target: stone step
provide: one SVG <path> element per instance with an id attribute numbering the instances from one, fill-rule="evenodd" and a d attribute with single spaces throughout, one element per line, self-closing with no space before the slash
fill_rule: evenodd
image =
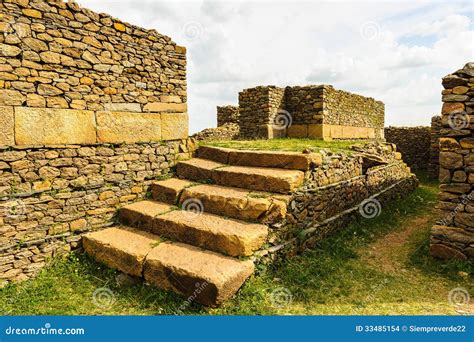
<path id="1" fill-rule="evenodd" d="M 170 178 L 170 179 L 159 181 L 153 182 L 150 186 L 151 193 L 154 200 L 170 204 L 176 205 L 179 197 L 181 193 L 184 189 L 193 185 L 194 183 L 190 181 L 182 179 L 176 178 Z"/>
<path id="2" fill-rule="evenodd" d="M 280 168 L 307 171 L 314 167 L 322 164 L 322 156 L 318 153 L 310 153 L 306 154 L 298 152 L 282 151 L 243 150 L 228 149 L 224 148 L 208 146 L 200 146 L 198 150 L 198 157 L 204 159 L 210 160 L 224 164 L 243 166 L 249 166 L 271 168 Z"/>
<path id="3" fill-rule="evenodd" d="M 119 226 L 85 234 L 82 238 L 83 247 L 90 256 L 112 268 L 117 269 L 127 274 L 135 276 L 142 276 L 144 263 L 146 256 L 154 247 L 160 243 L 159 237 L 152 234 L 125 226 Z"/>
<path id="4" fill-rule="evenodd" d="M 210 306 L 217 306 L 235 294 L 245 281 L 254 271 L 254 264 L 249 260 L 243 261 L 181 243 L 161 242 L 158 236 L 125 226 L 119 226 L 83 235 L 83 244 L 86 252 L 98 261 L 103 263 L 110 267 L 131 275 L 144 277 L 147 282 L 160 288 L 173 291 L 186 297 L 191 300 Z"/>
<path id="5" fill-rule="evenodd" d="M 255 224 L 233 219 L 227 219 L 221 216 L 203 212 L 202 203 L 197 200 L 193 200 L 183 203 L 185 211 L 163 203 L 151 201 L 144 201 L 125 206 L 120 211 L 120 218 L 122 223 L 139 228 L 154 234 L 174 240 L 233 256 L 248 256 L 258 249 L 265 243 L 268 233 L 268 227 L 261 224 Z"/>
<path id="6" fill-rule="evenodd" d="M 289 170 L 274 168 L 268 168 L 240 166 L 230 166 L 209 160 L 198 158 L 194 158 L 187 161 L 177 163 L 177 173 L 179 177 L 197 181 L 210 181 L 217 184 L 232 187 L 238 187 L 253 190 L 265 191 L 277 193 L 288 193 L 294 190 L 303 184 L 304 180 L 304 172 L 297 170 Z"/>
<path id="7" fill-rule="evenodd" d="M 208 306 L 215 306 L 219 305 L 234 295 L 246 280 L 254 271 L 254 266 L 251 260 L 243 261 L 181 243 L 164 242 L 152 250 L 147 256 L 144 271 L 145 280 L 149 283 L 166 290 L 172 290 L 184 296 L 190 300 L 194 300 Z"/>
<path id="8" fill-rule="evenodd" d="M 179 202 L 181 206 L 186 203 L 195 200 L 200 202 L 205 212 L 217 214 L 222 216 L 236 218 L 247 221 L 269 224 L 279 222 L 285 218 L 287 210 L 288 196 L 261 192 L 251 191 L 244 189 L 232 187 L 227 187 L 219 185 L 202 184 L 183 189 Z"/>

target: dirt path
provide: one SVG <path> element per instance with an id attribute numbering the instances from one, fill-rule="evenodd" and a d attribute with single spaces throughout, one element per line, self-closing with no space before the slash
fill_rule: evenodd
<path id="1" fill-rule="evenodd" d="M 412 235 L 431 226 L 434 222 L 434 218 L 433 210 L 429 212 L 406 221 L 404 229 L 394 231 L 382 237 L 368 247 L 360 250 L 359 254 L 363 260 L 378 267 L 385 272 L 391 272 L 399 270 L 403 267 L 404 261 L 406 261 L 410 252 L 411 252 L 408 243 Z"/>

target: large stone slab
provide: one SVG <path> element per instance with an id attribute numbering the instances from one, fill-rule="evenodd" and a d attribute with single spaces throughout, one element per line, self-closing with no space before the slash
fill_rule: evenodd
<path id="1" fill-rule="evenodd" d="M 297 170 L 288 170 L 272 168 L 251 167 L 241 166 L 229 166 L 216 169 L 212 171 L 212 180 L 217 184 L 254 190 L 265 191 L 279 193 L 288 193 L 294 190 L 303 184 L 304 180 L 304 172 Z"/>
<path id="2" fill-rule="evenodd" d="M 172 206 L 164 203 L 153 201 L 145 200 L 139 202 L 133 203 L 125 206 L 120 209 L 119 214 L 121 222 L 127 225 L 143 229 L 144 230 L 151 230 L 153 225 L 153 219 L 158 215 L 174 210 Z"/>
<path id="3" fill-rule="evenodd" d="M 161 118 L 159 114 L 124 112 L 100 111 L 96 113 L 97 121 L 97 141 L 100 143 L 126 143 L 145 142 L 160 141 L 162 137 L 161 134 Z"/>
<path id="4" fill-rule="evenodd" d="M 146 256 L 160 241 L 158 237 L 148 233 L 127 227 L 121 227 L 109 228 L 101 231 L 85 234 L 82 239 L 83 245 L 86 252 L 97 260 L 112 268 L 117 269 L 125 273 L 135 276 L 142 276 L 144 262 Z"/>
<path id="5" fill-rule="evenodd" d="M 153 222 L 153 226 L 150 232 L 177 241 L 204 248 L 232 256 L 246 256 L 250 255 L 261 247 L 265 243 L 268 233 L 268 229 L 265 225 L 255 224 L 233 219 L 227 219 L 221 216 L 199 211 L 206 208 L 200 208 L 199 202 L 191 202 L 183 204 L 183 208 L 188 209 L 194 208 L 197 212 L 193 212 L 184 210 L 176 210 L 160 215 L 154 217 Z"/>
<path id="6" fill-rule="evenodd" d="M 203 207 L 203 209 L 207 212 L 248 221 L 258 222 L 267 224 L 277 222 L 284 219 L 287 211 L 287 204 L 281 195 L 253 192 L 245 189 L 228 187 L 217 185 L 202 184 L 184 189 L 180 197 L 180 204 L 192 200 L 199 200 Z"/>
<path id="7" fill-rule="evenodd" d="M 96 143 L 96 127 L 94 113 L 93 111 L 66 109 L 36 108 L 22 107 L 15 107 L 15 140 L 17 145 L 33 145 L 76 144 L 91 144 Z"/>
<path id="8" fill-rule="evenodd" d="M 0 106 L 0 145 L 6 145 L 10 146 L 15 144 L 14 129 L 14 111 L 13 107 L 9 106 Z"/>
<path id="9" fill-rule="evenodd" d="M 177 204 L 179 196 L 184 189 L 192 185 L 193 182 L 186 180 L 175 178 L 170 178 L 170 179 L 159 181 L 152 183 L 150 187 L 153 200 L 159 201 L 170 204 Z"/>
<path id="10" fill-rule="evenodd" d="M 163 140 L 171 140 L 186 139 L 188 136 L 188 129 L 189 119 L 187 113 L 161 113 L 161 124 L 162 130 L 161 132 Z"/>
<path id="11" fill-rule="evenodd" d="M 247 166 L 290 169 L 306 171 L 311 169 L 313 167 L 322 164 L 322 156 L 317 153 L 308 154 L 276 151 L 257 151 L 236 150 L 229 152 L 229 158 L 228 163 L 232 165 Z"/>
<path id="12" fill-rule="evenodd" d="M 205 305 L 212 306 L 217 306 L 234 295 L 246 280 L 254 271 L 254 265 L 250 260 L 242 261 L 184 244 L 166 242 L 159 245 L 148 254 L 144 270 L 145 280 L 149 283 L 166 290 L 171 290 Z"/>
<path id="13" fill-rule="evenodd" d="M 212 181 L 212 173 L 214 169 L 225 166 L 223 164 L 209 160 L 205 159 L 198 158 L 194 158 L 189 160 L 180 162 L 177 165 L 177 174 L 179 177 L 197 181 Z"/>

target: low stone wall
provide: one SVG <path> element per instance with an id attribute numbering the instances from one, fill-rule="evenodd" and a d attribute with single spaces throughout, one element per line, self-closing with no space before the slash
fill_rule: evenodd
<path id="1" fill-rule="evenodd" d="M 239 107 L 240 106 L 235 106 L 230 105 L 226 106 L 217 106 L 217 126 L 219 127 L 224 125 L 225 124 L 229 123 L 238 124 L 240 120 Z"/>
<path id="2" fill-rule="evenodd" d="M 432 179 L 439 179 L 439 146 L 440 132 L 442 128 L 442 120 L 441 116 L 434 116 L 431 121 L 430 140 L 430 148 L 428 168 L 428 176 Z"/>
<path id="3" fill-rule="evenodd" d="M 106 14 L 95 13 L 71 1 L 49 0 L 5 0 L 0 3 L 0 13 L 2 20 L 0 27 L 0 90 L 0 122 L 2 126 L 0 145 L 49 144 L 87 144 L 107 142 L 113 143 L 170 140 L 186 138 L 188 133 L 186 82 L 186 49 L 177 45 L 168 37 L 160 34 L 155 30 L 147 30 L 125 23 Z"/>
<path id="4" fill-rule="evenodd" d="M 286 255 L 301 251 L 312 246 L 332 232 L 347 225 L 354 216 L 362 216 L 369 219 L 379 215 L 381 211 L 383 202 L 397 197 L 401 197 L 414 190 L 418 186 L 418 181 L 407 165 L 401 160 L 401 156 L 391 144 L 385 145 L 375 144 L 366 146 L 361 150 L 356 150 L 352 153 L 338 153 L 324 156 L 322 164 L 307 172 L 305 176 L 306 181 L 304 185 L 290 196 L 286 218 L 285 222 L 272 225 L 271 235 L 270 239 L 272 246 L 258 254 L 267 256 L 273 253 L 279 252 Z"/>
<path id="5" fill-rule="evenodd" d="M 0 151 L 0 282 L 22 280 L 32 276 L 45 265 L 48 258 L 76 247 L 81 233 L 115 224 L 114 215 L 120 206 L 136 201 L 147 196 L 148 187 L 151 182 L 169 173 L 178 160 L 189 158 L 195 149 L 195 141 L 191 139 L 155 143 L 131 144 L 115 145 L 107 144 L 84 146 L 75 145 L 51 146 L 42 146 L 4 149 Z"/>
<path id="6" fill-rule="evenodd" d="M 439 219 L 431 231 L 430 252 L 433 257 L 444 259 L 457 259 L 474 261 L 474 200 L 473 196 L 474 178 L 474 149 L 473 126 L 472 120 L 474 112 L 474 61 L 467 64 L 461 69 L 443 78 L 442 83 L 444 89 L 442 93 L 442 127 L 440 131 L 440 152 L 439 156 L 440 176 L 440 190 L 437 208 L 439 212 Z"/>
<path id="7" fill-rule="evenodd" d="M 239 138 L 239 131 L 240 133 L 239 125 L 234 123 L 228 123 L 223 125 L 216 128 L 211 128 L 205 129 L 193 135 L 192 137 L 197 140 L 202 141 L 216 141 L 231 140 L 235 140 Z"/>
<path id="8" fill-rule="evenodd" d="M 395 144 L 397 148 L 403 155 L 404 162 L 412 168 L 416 170 L 427 170 L 430 162 L 431 140 L 431 128 L 422 126 L 414 127 L 391 127 L 393 126 L 385 128 L 385 138 L 387 142 Z"/>

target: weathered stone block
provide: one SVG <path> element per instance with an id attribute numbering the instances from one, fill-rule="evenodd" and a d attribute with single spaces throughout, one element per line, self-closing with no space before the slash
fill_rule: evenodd
<path id="1" fill-rule="evenodd" d="M 308 126 L 306 125 L 301 125 L 293 124 L 287 128 L 287 136 L 291 138 L 304 138 L 308 136 Z"/>
<path id="2" fill-rule="evenodd" d="M 136 142 L 144 142 L 157 141 L 161 140 L 161 120 L 160 115 L 145 113 L 117 112 L 101 111 L 96 113 L 97 121 L 97 142 L 120 143 L 125 142 L 129 143 Z"/>
<path id="3" fill-rule="evenodd" d="M 143 111 L 146 112 L 163 112 L 182 113 L 187 112 L 187 104 L 185 103 L 177 103 L 157 102 L 151 102 L 153 103 L 148 103 L 144 106 Z"/>
<path id="4" fill-rule="evenodd" d="M 0 106 L 0 145 L 15 145 L 14 132 L 14 112 L 13 107 L 7 106 Z"/>
<path id="5" fill-rule="evenodd" d="M 22 107 L 15 107 L 15 140 L 18 145 L 35 145 L 73 144 L 92 144 L 96 142 L 96 127 L 95 123 L 94 112 L 88 111 L 65 109 L 32 108 Z"/>
<path id="6" fill-rule="evenodd" d="M 108 111 L 119 112 L 141 112 L 141 105 L 138 103 L 105 103 L 104 106 L 104 110 Z"/>
<path id="7" fill-rule="evenodd" d="M 187 113 L 161 113 L 161 136 L 163 140 L 169 140 L 184 139 L 188 137 L 188 117 Z M 155 114 L 148 114 L 151 115 L 157 115 Z"/>

